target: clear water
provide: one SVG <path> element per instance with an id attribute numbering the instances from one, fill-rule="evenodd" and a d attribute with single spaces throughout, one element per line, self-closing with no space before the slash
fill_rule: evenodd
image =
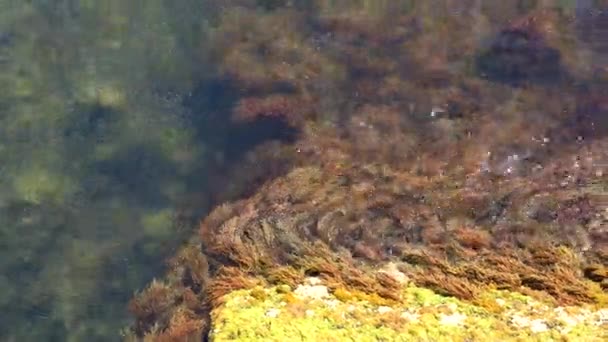
<path id="1" fill-rule="evenodd" d="M 288 5 L 306 17 L 314 6 L 333 13 L 359 6 L 361 16 L 373 16 L 384 11 L 415 11 L 424 25 L 441 26 L 442 18 L 473 13 L 471 41 L 480 47 L 491 45 L 497 31 L 532 8 L 555 5 L 576 14 L 577 34 L 568 41 L 575 57 L 567 74 L 552 66 L 551 52 L 547 52 L 546 68 L 524 75 L 500 69 L 500 56 L 490 54 L 478 61 L 486 77 L 516 87 L 523 80 L 549 85 L 561 82 L 593 85 L 593 74 L 608 65 L 608 5 L 597 1 L 447 1 L 435 0 L 422 7 L 411 1 L 330 1 L 321 6 L 319 1 L 119 0 L 93 1 L 89 0 L 29 1 L 0 0 L 0 341 L 105 341 L 118 339 L 120 329 L 130 322 L 125 307 L 132 294 L 152 279 L 163 275 L 163 260 L 196 231 L 196 221 L 208 211 L 223 190 L 212 181 L 216 173 L 258 142 L 270 139 L 289 139 L 281 127 L 253 129 L 246 134 L 237 134 L 227 121 L 207 119 L 225 110 L 224 105 L 232 90 L 209 82 L 219 70 L 213 55 L 213 31 L 222 10 L 236 5 L 257 6 L 261 14 Z M 487 167 L 499 173 L 513 172 L 529 152 L 507 149 L 502 159 Z M 424 38 L 440 52 L 471 43 L 452 41 L 449 31 Z M 311 35 L 318 50 L 332 44 L 332 36 Z M 419 101 L 431 113 L 441 113 L 425 98 Z M 465 73 L 462 77 L 481 77 L 478 73 Z M 331 83 L 316 85 L 331 90 Z"/>

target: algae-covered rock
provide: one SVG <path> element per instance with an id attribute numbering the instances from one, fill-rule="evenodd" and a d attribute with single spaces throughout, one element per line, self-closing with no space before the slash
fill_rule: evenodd
<path id="1" fill-rule="evenodd" d="M 213 310 L 212 315 L 213 324 L 210 335 L 211 341 L 393 341 L 549 341 L 553 340 L 580 341 L 603 341 L 608 335 L 608 310 L 589 307 L 568 307 L 552 305 L 515 292 L 489 290 L 478 297 L 480 305 L 440 295 L 430 290 L 418 287 L 408 283 L 401 288 L 400 300 L 389 305 L 382 305 L 354 299 L 338 299 L 335 293 L 321 296 L 313 295 L 302 295 L 301 289 L 312 286 L 301 284 L 292 292 L 285 293 L 280 286 L 274 287 L 238 290 L 226 295 L 223 304 Z M 327 286 L 313 285 L 323 289 L 327 292 Z M 265 296 L 255 295 L 261 291 L 265 292 Z M 324 292 L 317 290 L 312 293 Z"/>
<path id="2" fill-rule="evenodd" d="M 222 8 L 209 41 L 219 76 L 202 89 L 206 95 L 196 103 L 213 103 L 214 110 L 200 120 L 245 125 L 258 121 L 283 122 L 275 127 L 296 129 L 283 146 L 247 154 L 246 161 L 229 171 L 233 177 L 222 191 L 234 194 L 233 188 L 259 172 L 268 176 L 236 201 L 221 196 L 217 207 L 201 222 L 199 238 L 172 265 L 165 280 L 180 298 L 169 310 L 156 309 L 153 316 L 136 309 L 133 336 L 151 339 L 174 334 L 185 311 L 206 324 L 200 333 L 218 340 L 437 340 L 530 340 L 594 338 L 606 329 L 589 323 L 608 302 L 602 270 L 606 267 L 605 190 L 598 191 L 595 184 L 604 183 L 608 158 L 604 97 L 596 88 L 563 82 L 532 82 L 551 76 L 588 83 L 572 64 L 572 27 L 564 23 L 570 13 L 557 8 L 538 12 L 508 4 L 460 6 L 454 2 L 409 3 L 393 1 L 299 2 L 262 11 L 252 1 L 238 1 Z M 490 70 L 519 80 L 513 87 L 475 73 L 474 65 L 492 36 L 498 42 L 490 46 Z M 396 262 L 403 277 L 372 274 L 370 270 L 385 262 Z M 324 283 L 302 285 L 309 276 L 318 277 Z M 562 312 L 580 316 L 561 319 Z M 141 293 L 134 300 L 151 300 Z"/>

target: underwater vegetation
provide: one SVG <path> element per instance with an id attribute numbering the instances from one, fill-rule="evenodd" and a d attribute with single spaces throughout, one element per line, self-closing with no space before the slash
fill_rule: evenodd
<path id="1" fill-rule="evenodd" d="M 608 158 L 606 78 L 589 65 L 597 62 L 598 46 L 580 43 L 574 1 L 554 7 L 538 1 L 503 4 L 476 1 L 454 2 L 365 1 L 331 2 L 230 1 L 219 11 L 208 39 L 211 63 L 216 67 L 215 87 L 232 90 L 229 96 L 209 97 L 223 106 L 213 114 L 238 125 L 266 120 L 289 133 L 286 140 L 265 143 L 246 152 L 222 178 L 232 199 L 218 194 L 213 211 L 203 218 L 196 235 L 169 260 L 166 274 L 137 293 L 129 305 L 136 322 L 124 331 L 126 340 L 199 340 L 205 335 L 215 340 L 307 338 L 282 324 L 284 318 L 324 340 L 338 340 L 350 325 L 362 339 L 433 338 L 449 332 L 455 340 L 479 339 L 490 330 L 500 339 L 594 337 L 607 333 L 601 316 L 608 305 L 608 198 L 606 193 Z M 317 317 L 315 308 L 291 293 L 312 277 L 321 280 L 334 306 L 363 301 L 371 311 L 402 306 L 404 291 L 417 298 L 427 296 L 434 304 L 416 313 L 425 318 L 405 332 L 401 316 L 366 323 L 366 317 Z M 508 319 L 500 316 L 502 304 L 521 301 L 541 304 L 546 312 L 590 310 L 598 320 L 561 333 L 527 314 L 534 310 L 524 305 Z M 469 320 L 472 332 L 457 328 L 462 320 Z M 397 269 L 390 274 L 374 272 L 389 265 Z M 405 291 L 400 278 L 408 280 Z M 437 324 L 448 321 L 449 329 Z"/>
<path id="2" fill-rule="evenodd" d="M 163 261 L 191 236 L 197 219 L 209 210 L 220 187 L 225 201 L 241 190 L 228 191 L 224 176 L 226 168 L 253 147 L 267 140 L 282 139 L 283 128 L 256 122 L 238 123 L 200 119 L 220 107 L 208 102 L 206 107 L 192 107 L 189 94 L 200 84 L 209 84 L 213 78 L 204 53 L 206 27 L 213 18 L 212 8 L 197 1 L 149 1 L 142 3 L 115 1 L 96 3 L 88 1 L 30 2 L 0 1 L 0 192 L 0 341 L 105 341 L 118 339 L 120 329 L 128 319 L 126 305 L 135 290 L 142 287 L 163 270 Z M 250 172 L 252 177 L 264 177 L 265 173 Z M 226 136 L 234 140 L 232 144 L 225 143 Z"/>
<path id="3" fill-rule="evenodd" d="M 106 11 L 88 2 L 71 1 L 59 3 L 1 1 L 0 33 L 7 41 L 1 46 L 2 72 L 0 78 L 0 158 L 2 166 L 0 205 L 0 245 L 1 301 L 0 340 L 106 340 L 115 336 L 125 317 L 124 302 L 131 296 L 133 289 L 141 286 L 160 270 L 161 259 L 184 239 L 183 222 L 176 222 L 178 204 L 194 170 L 203 167 L 199 161 L 207 153 L 194 141 L 192 133 L 174 105 L 159 100 L 147 84 L 175 84 L 187 82 L 177 67 L 163 68 L 163 59 L 177 59 L 165 52 L 175 29 L 150 26 L 167 10 L 158 2 L 141 11 L 128 22 L 129 6 L 116 2 L 107 3 Z M 148 37 L 131 35 L 137 25 L 146 25 Z M 159 40 L 145 48 L 141 44 L 154 36 Z"/>
<path id="4" fill-rule="evenodd" d="M 156 341 L 199 341 L 213 331 L 218 341 L 231 322 L 218 319 L 240 294 L 274 306 L 274 292 L 307 314 L 292 292 L 311 278 L 321 279 L 329 294 L 343 303 L 365 301 L 378 307 L 398 307 L 404 292 L 480 311 L 479 332 L 496 323 L 497 305 L 486 297 L 501 290 L 505 301 L 524 297 L 548 307 L 599 310 L 605 306 L 608 286 L 607 184 L 608 150 L 608 75 L 602 38 L 605 1 L 561 1 L 557 7 L 544 1 L 492 2 L 472 0 L 456 1 L 187 0 L 183 1 L 0 1 L 0 283 L 0 340 L 99 341 L 116 340 L 122 326 L 125 339 Z M 390 275 L 373 271 L 387 265 L 398 268 Z M 579 333 L 583 335 L 606 331 L 603 325 Z M 244 315 L 267 313 L 253 306 Z M 409 280 L 406 290 L 396 273 Z M 395 320 L 379 322 L 395 329 Z"/>

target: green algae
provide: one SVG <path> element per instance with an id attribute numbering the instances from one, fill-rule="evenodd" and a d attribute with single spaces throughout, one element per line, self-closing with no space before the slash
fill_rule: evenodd
<path id="1" fill-rule="evenodd" d="M 401 301 L 390 306 L 381 306 L 358 300 L 341 301 L 332 296 L 317 299 L 305 298 L 286 300 L 285 288 L 273 287 L 265 289 L 266 296 L 253 295 L 254 290 L 237 290 L 225 296 L 225 303 L 212 312 L 213 325 L 210 337 L 214 341 L 284 341 L 288 340 L 307 341 L 484 341 L 489 340 L 512 341 L 567 341 L 571 340 L 600 341 L 608 335 L 608 328 L 604 311 L 593 313 L 592 308 L 580 307 L 558 308 L 515 292 L 489 290 L 483 294 L 485 302 L 492 301 L 501 309 L 497 311 L 473 303 L 439 295 L 427 289 L 417 287 L 410 284 L 403 288 Z M 256 287 L 255 292 L 259 293 L 261 289 Z"/>
<path id="2" fill-rule="evenodd" d="M 179 102 L 159 98 L 159 93 L 168 90 L 183 93 L 199 81 L 201 72 L 206 66 L 196 45 L 203 41 L 201 28 L 204 17 L 193 1 L 180 1 L 179 5 L 156 0 L 138 4 L 112 0 L 102 3 L 81 0 L 48 3 L 43 1 L 24 2 L 0 1 L 0 170 L 0 233 L 1 239 L 0 273 L 7 276 L 0 280 L 1 340 L 115 340 L 126 317 L 125 302 L 136 289 L 143 286 L 160 268 L 161 261 L 189 232 L 176 230 L 174 220 L 183 197 L 199 182 L 200 173 L 208 164 L 201 145 Z M 153 90 L 152 85 L 164 88 Z"/>
<path id="3" fill-rule="evenodd" d="M 61 202 L 72 193 L 76 191 L 76 186 L 71 178 L 57 172 L 53 172 L 44 168 L 34 166 L 15 176 L 14 182 L 14 189 L 23 200 L 36 204 L 40 204 L 44 201 Z"/>

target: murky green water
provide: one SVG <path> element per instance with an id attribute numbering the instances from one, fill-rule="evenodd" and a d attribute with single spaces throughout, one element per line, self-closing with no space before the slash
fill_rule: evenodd
<path id="1" fill-rule="evenodd" d="M 75 341 L 116 340 L 121 329 L 129 320 L 124 306 L 134 292 L 163 271 L 163 260 L 194 232 L 196 220 L 213 205 L 212 190 L 206 176 L 246 147 L 223 135 L 228 131 L 211 127 L 200 117 L 221 103 L 222 89 L 209 88 L 202 94 L 197 86 L 215 75 L 209 39 L 217 14 L 223 6 L 259 6 L 260 11 L 270 11 L 279 6 L 296 6 L 306 16 L 315 1 L 106 0 L 0 1 L 0 340 L 21 341 Z M 546 54 L 545 67 L 526 76 L 505 72 L 495 55 L 480 59 L 481 68 L 498 82 L 512 82 L 522 78 L 578 83 L 606 64 L 608 47 L 601 37 L 608 29 L 601 25 L 601 4 L 590 1 L 556 1 L 566 10 L 577 11 L 582 34 L 571 37 L 571 48 L 580 51 L 573 75 L 558 75 L 560 70 L 551 68 L 551 53 Z M 457 16 L 464 11 L 478 12 L 478 36 L 471 39 L 480 46 L 509 20 L 546 1 L 465 1 L 432 1 L 420 14 L 422 21 L 441 22 L 442 16 Z M 413 8 L 412 1 L 332 1 L 324 10 L 336 11 L 358 5 L 363 16 L 387 10 L 407 11 Z M 318 48 L 322 48 L 329 37 L 318 36 Z M 426 38 L 450 38 L 449 33 Z M 459 44 L 441 39 L 435 44 Z"/>
<path id="2" fill-rule="evenodd" d="M 7 340 L 114 340 L 126 319 L 125 304 L 134 292 L 162 270 L 162 261 L 191 231 L 191 220 L 207 208 L 204 195 L 193 204 L 201 211 L 176 219 L 180 205 L 188 192 L 203 193 L 209 150 L 189 121 L 189 114 L 180 103 L 181 97 L 208 71 L 201 52 L 205 20 L 204 6 L 198 1 L 2 1 L 0 5 L 0 213 L 0 339 Z"/>

